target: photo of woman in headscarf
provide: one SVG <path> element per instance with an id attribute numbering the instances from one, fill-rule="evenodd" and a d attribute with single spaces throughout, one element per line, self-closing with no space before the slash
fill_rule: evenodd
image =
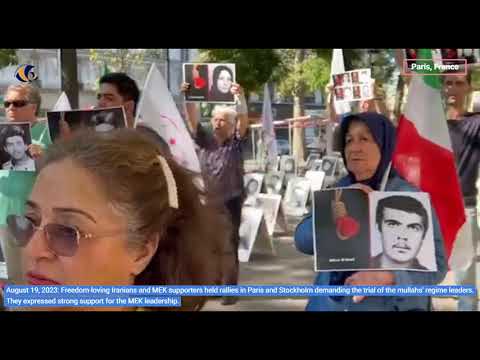
<path id="1" fill-rule="evenodd" d="M 227 102 L 234 103 L 234 96 L 231 91 L 231 87 L 235 80 L 234 72 L 229 66 L 225 65 L 209 64 L 209 72 L 211 72 L 211 79 L 210 90 L 208 96 L 208 102 Z"/>

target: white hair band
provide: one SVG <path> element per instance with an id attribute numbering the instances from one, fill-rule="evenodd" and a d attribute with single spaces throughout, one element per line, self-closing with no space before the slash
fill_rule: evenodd
<path id="1" fill-rule="evenodd" d="M 161 167 L 166 179 L 168 196 L 169 202 L 169 206 L 178 210 L 179 206 L 178 195 L 178 191 L 175 179 L 172 171 L 168 163 L 164 157 L 157 155 L 160 162 Z"/>

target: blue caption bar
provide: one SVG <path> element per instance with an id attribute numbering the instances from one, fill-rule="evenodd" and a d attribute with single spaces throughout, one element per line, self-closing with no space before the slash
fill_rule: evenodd
<path id="1" fill-rule="evenodd" d="M 88 297 L 92 298 L 127 297 L 190 296 L 224 296 L 273 297 L 292 296 L 296 297 L 315 296 L 432 296 L 469 296 L 476 295 L 478 290 L 473 286 L 416 286 L 412 285 L 404 286 L 326 286 L 304 285 L 250 285 L 228 286 L 31 286 L 7 285 L 4 290 L 5 297 L 13 298 L 18 297 L 54 297 L 61 296 L 65 298 L 77 298 Z"/>

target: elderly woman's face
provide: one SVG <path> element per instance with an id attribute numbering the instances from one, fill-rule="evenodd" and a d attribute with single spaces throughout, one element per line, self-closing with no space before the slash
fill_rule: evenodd
<path id="1" fill-rule="evenodd" d="M 221 70 L 218 76 L 217 82 L 217 86 L 218 90 L 225 94 L 230 92 L 230 90 L 232 83 L 232 78 L 229 72 L 225 70 Z"/>
<path id="2" fill-rule="evenodd" d="M 60 224 L 75 228 L 81 234 L 78 245 L 72 256 L 59 255 L 55 248 L 61 240 L 66 248 L 71 244 L 65 234 L 52 232 L 48 242 L 44 232 L 38 229 L 31 237 L 26 246 L 22 248 L 22 269 L 25 280 L 28 285 L 50 284 L 73 285 L 133 285 L 134 274 L 138 273 L 136 266 L 136 251 L 127 246 L 127 229 L 125 217 L 113 208 L 100 186 L 96 177 L 86 170 L 78 166 L 71 160 L 67 159 L 47 166 L 38 177 L 27 205 L 25 215 L 35 226 L 43 227 L 48 224 Z M 92 238 L 81 236 L 86 234 L 92 234 Z"/>
<path id="3" fill-rule="evenodd" d="M 352 121 L 349 126 L 346 136 L 345 156 L 346 158 L 348 170 L 354 174 L 357 181 L 367 180 L 374 175 L 379 165 L 381 159 L 381 155 L 379 147 L 369 129 L 363 122 L 357 121 Z"/>
<path id="4" fill-rule="evenodd" d="M 229 121 L 227 113 L 223 112 L 219 112 L 211 119 L 211 123 L 214 133 L 215 134 L 222 138 L 226 138 L 232 135 L 234 130 L 234 126 Z"/>

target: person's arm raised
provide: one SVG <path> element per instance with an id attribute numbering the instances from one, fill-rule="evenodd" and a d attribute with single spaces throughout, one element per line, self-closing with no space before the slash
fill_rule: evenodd
<path id="1" fill-rule="evenodd" d="M 231 90 L 234 95 L 236 99 L 237 123 L 237 130 L 240 138 L 244 138 L 247 133 L 249 125 L 248 113 L 248 109 L 246 101 L 242 87 L 238 84 L 233 84 Z"/>
<path id="2" fill-rule="evenodd" d="M 198 126 L 200 119 L 200 112 L 199 108 L 197 104 L 193 102 L 184 102 L 185 113 L 187 125 L 193 137 L 197 136 L 196 135 Z M 188 83 L 182 83 L 181 88 L 182 93 L 188 91 L 191 85 Z"/>

